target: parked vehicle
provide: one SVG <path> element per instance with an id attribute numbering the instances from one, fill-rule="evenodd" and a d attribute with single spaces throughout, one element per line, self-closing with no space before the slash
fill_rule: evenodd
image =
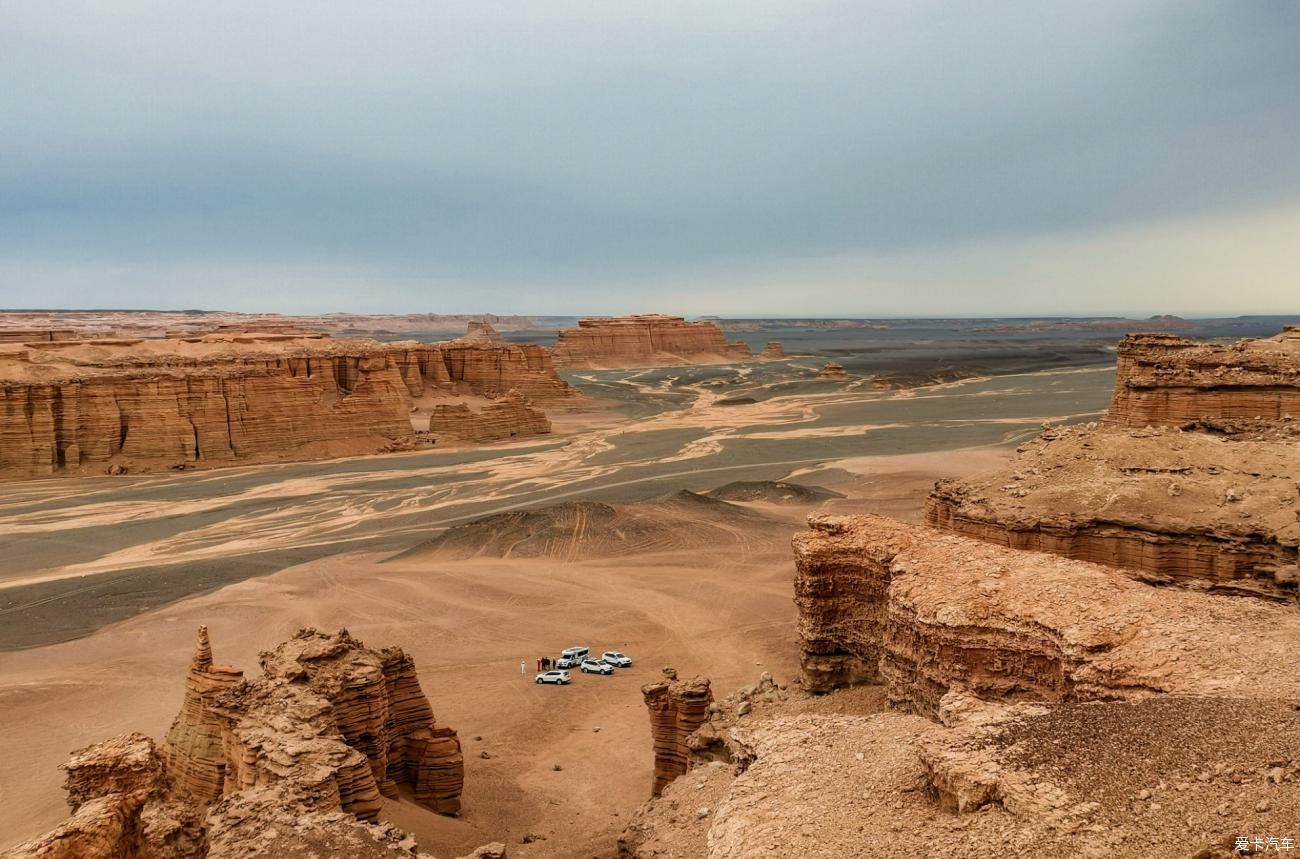
<path id="1" fill-rule="evenodd" d="M 540 684 L 547 683 L 561 685 L 568 685 L 571 681 L 571 676 L 567 671 L 561 670 L 553 670 L 541 673 L 536 676 L 535 683 Z"/>
<path id="2" fill-rule="evenodd" d="M 561 652 L 561 659 L 569 659 L 576 664 L 580 663 L 584 659 L 588 658 L 590 650 L 586 647 L 575 646 L 566 649 Z"/>
<path id="3" fill-rule="evenodd" d="M 583 673 L 596 673 L 604 675 L 608 675 L 614 673 L 614 666 L 601 660 L 588 658 L 581 662 L 580 669 Z"/>
<path id="4" fill-rule="evenodd" d="M 602 654 L 601 660 L 616 667 L 623 668 L 630 667 L 633 663 L 631 659 L 622 653 L 617 651 L 607 651 Z"/>

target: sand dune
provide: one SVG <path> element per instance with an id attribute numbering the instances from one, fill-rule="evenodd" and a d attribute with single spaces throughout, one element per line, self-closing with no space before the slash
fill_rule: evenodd
<path id="1" fill-rule="evenodd" d="M 659 499 L 616 505 L 585 501 L 575 501 L 534 509 L 495 514 L 453 527 L 432 540 L 397 556 L 408 561 L 421 558 L 464 559 L 479 557 L 508 558 L 547 558 L 570 561 L 636 556 L 689 549 L 693 547 L 747 546 L 760 531 L 776 523 L 769 517 L 709 496 L 683 490 Z"/>

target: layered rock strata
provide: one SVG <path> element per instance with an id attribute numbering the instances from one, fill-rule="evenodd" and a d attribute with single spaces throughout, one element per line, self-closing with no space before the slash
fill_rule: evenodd
<path id="1" fill-rule="evenodd" d="M 766 343 L 760 355 L 765 359 L 774 360 L 784 359 L 786 355 L 782 342 L 777 340 L 773 340 Z"/>
<path id="2" fill-rule="evenodd" d="M 448 439 L 478 442 L 491 442 L 551 433 L 551 423 L 544 412 L 536 408 L 519 390 L 511 390 L 505 397 L 491 402 L 476 411 L 464 403 L 435 405 L 429 419 L 428 432 L 437 439 Z"/>
<path id="3" fill-rule="evenodd" d="M 1141 429 L 1104 425 L 1051 428 L 1021 449 L 1017 457 L 994 471 L 965 479 L 940 481 L 926 503 L 926 521 L 934 527 L 1013 548 L 1035 550 L 1127 569 L 1149 581 L 1294 600 L 1300 580 L 1300 491 L 1297 487 L 1300 422 L 1208 422 L 1189 425 L 1186 430 L 1166 427 Z"/>
<path id="4" fill-rule="evenodd" d="M 933 718 L 945 693 L 959 686 L 986 700 L 1060 702 L 1138 698 L 1158 693 L 1252 696 L 1300 694 L 1300 679 L 1277 675 L 1273 669 L 1300 640 L 1300 615 L 1289 607 L 1180 590 L 1151 588 L 1109 567 L 1007 549 L 874 516 L 812 516 L 810 531 L 795 538 L 798 622 L 806 684 L 815 692 L 854 682 L 884 682 L 892 704 Z M 1245 627 L 1254 630 L 1250 647 L 1225 648 Z"/>
<path id="5" fill-rule="evenodd" d="M 705 723 L 712 698 L 710 683 L 707 678 L 698 677 L 688 680 L 679 680 L 675 671 L 665 668 L 663 681 L 642 686 L 642 694 L 649 712 L 654 751 L 654 776 L 651 795 L 658 796 L 667 784 L 688 770 L 689 764 L 687 738 Z"/>
<path id="6" fill-rule="evenodd" d="M 645 314 L 619 317 L 580 319 L 577 328 L 561 330 L 551 352 L 555 365 L 561 368 L 624 368 L 716 363 L 752 360 L 756 357 L 743 341 L 728 342 L 717 324 L 707 321 L 688 322 L 682 317 Z"/>
<path id="7" fill-rule="evenodd" d="M 1107 420 L 1128 426 L 1175 425 L 1204 418 L 1233 419 L 1300 417 L 1300 326 L 1288 326 L 1279 336 L 1265 339 L 1247 339 L 1230 346 L 1200 342 L 1168 334 L 1140 334 L 1127 336 L 1119 345 L 1116 390 Z"/>
<path id="8" fill-rule="evenodd" d="M 435 344 L 385 344 L 364 340 L 334 341 L 325 336 L 296 333 L 218 334 L 184 339 L 28 343 L 0 348 L 0 477 L 19 478 L 60 474 L 226 465 L 373 453 L 415 445 L 410 399 L 432 392 L 496 397 L 516 388 L 537 402 L 556 402 L 576 393 L 557 376 L 544 347 L 504 344 L 481 328 L 465 339 Z"/>
<path id="9" fill-rule="evenodd" d="M 399 649 L 369 650 L 342 630 L 333 636 L 307 629 L 260 658 L 264 676 L 248 682 L 234 669 L 214 665 L 206 632 L 201 627 L 187 680 L 183 706 L 161 751 L 143 734 L 125 735 L 79 751 L 66 766 L 68 800 L 74 814 L 60 827 L 5 854 L 16 859 L 229 859 L 254 855 L 392 857 L 415 857 L 415 839 L 390 826 L 375 824 L 383 796 L 397 797 L 399 784 L 408 785 L 414 800 L 444 814 L 459 811 L 464 763 L 455 731 L 437 725 L 419 685 L 412 660 Z"/>

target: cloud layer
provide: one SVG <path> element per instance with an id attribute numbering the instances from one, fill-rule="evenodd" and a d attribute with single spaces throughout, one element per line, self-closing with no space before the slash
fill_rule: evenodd
<path id="1" fill-rule="evenodd" d="M 1260 241 L 1294 226 L 1300 191 L 1300 5 L 1283 0 L 930 3 L 924 2 L 523 2 L 192 4 L 123 1 L 97 4 L 10 3 L 0 29 L 0 306 L 201 306 L 278 310 L 614 312 L 639 308 L 731 313 L 922 313 L 949 306 L 996 313 L 1041 307 L 1046 289 L 1054 312 L 1295 310 L 1296 242 Z M 1176 254 L 1126 268 L 1123 247 L 1177 249 L 1179 235 L 1197 236 L 1194 267 Z M 1122 289 L 1078 290 L 1089 269 Z"/>

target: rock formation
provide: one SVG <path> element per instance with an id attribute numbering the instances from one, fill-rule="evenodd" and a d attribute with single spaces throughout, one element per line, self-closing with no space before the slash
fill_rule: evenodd
<path id="1" fill-rule="evenodd" d="M 577 392 L 557 375 L 549 350 L 538 344 L 513 344 L 500 337 L 489 323 L 470 323 L 466 336 L 455 340 L 431 344 L 391 343 L 397 349 L 405 347 L 401 361 L 413 396 L 419 396 L 425 386 L 452 393 L 497 398 L 515 389 L 534 402 L 549 405 L 576 397 Z"/>
<path id="2" fill-rule="evenodd" d="M 580 319 L 577 328 L 561 330 L 551 354 L 557 367 L 574 369 L 587 368 L 625 368 L 717 363 L 753 360 L 755 356 L 743 341 L 728 342 L 716 323 L 708 321 L 687 322 L 683 317 L 645 314 L 619 317 Z"/>
<path id="3" fill-rule="evenodd" d="M 845 368 L 839 363 L 832 361 L 828 361 L 818 373 L 816 377 L 818 380 L 831 381 L 848 381 L 850 378 Z"/>
<path id="4" fill-rule="evenodd" d="M 1300 449 L 1300 423 L 1204 422 L 1183 428 L 1132 429 L 1108 424 L 1053 428 L 1020 449 L 1019 455 L 997 470 L 965 479 L 940 481 L 926 504 L 926 519 L 932 526 L 1014 548 L 1042 551 L 1123 568 L 1150 581 L 1294 599 L 1300 579 L 1300 504 L 1295 465 Z"/>
<path id="5" fill-rule="evenodd" d="M 517 390 L 512 390 L 504 397 L 489 403 L 475 412 L 465 403 L 435 405 L 428 424 L 428 433 L 440 440 L 445 438 L 478 442 L 490 442 L 551 433 L 551 423 L 544 412 L 533 407 L 530 401 Z"/>
<path id="6" fill-rule="evenodd" d="M 408 785 L 414 800 L 440 813 L 457 813 L 463 777 L 463 758 L 455 731 L 437 725 L 416 677 L 413 661 L 399 649 L 369 650 L 342 630 L 333 636 L 307 629 L 260 658 L 264 676 L 247 682 L 236 669 L 213 665 L 206 629 L 200 628 L 182 705 L 163 751 L 139 733 L 111 739 L 75 753 L 65 768 L 72 816 L 56 829 L 5 854 L 16 859 L 233 859 L 252 855 L 298 856 L 414 857 L 414 839 L 391 826 L 375 824 L 382 796 L 397 797 L 397 784 Z"/>
<path id="7" fill-rule="evenodd" d="M 786 356 L 782 342 L 777 340 L 773 340 L 766 343 L 760 355 L 763 359 L 775 360 L 784 359 Z"/>
<path id="8" fill-rule="evenodd" d="M 1295 759 L 1300 722 L 1286 701 L 1169 696 L 1129 702 L 998 706 L 952 694 L 945 699 L 942 725 L 899 712 L 865 715 L 786 713 L 732 728 L 733 737 L 751 755 L 745 767 L 697 766 L 639 810 L 620 842 L 621 857 L 696 856 L 708 859 L 755 859 L 789 855 L 983 859 L 987 857 L 1195 857 L 1229 859 L 1241 836 L 1277 850 L 1300 808 L 1300 762 Z"/>
<path id="9" fill-rule="evenodd" d="M 1129 335 L 1119 345 L 1116 390 L 1107 420 L 1128 426 L 1175 425 L 1204 418 L 1226 419 L 1281 418 L 1287 415 L 1300 416 L 1300 326 L 1288 326 L 1278 337 L 1264 339 L 1247 339 L 1230 346 L 1198 342 L 1167 334 Z"/>
<path id="10" fill-rule="evenodd" d="M 688 769 L 687 738 L 706 721 L 709 706 L 713 699 L 708 678 L 699 677 L 689 680 L 678 680 L 676 672 L 665 668 L 663 681 L 643 686 L 641 691 L 649 712 L 654 751 L 654 773 L 652 796 L 658 796 L 665 786 Z"/>
<path id="11" fill-rule="evenodd" d="M 57 474 L 213 466 L 372 453 L 414 446 L 410 399 L 430 391 L 494 397 L 516 388 L 534 400 L 554 402 L 576 394 L 556 373 L 544 348 L 501 343 L 482 326 L 471 337 L 442 344 L 386 344 L 297 333 L 221 334 L 174 340 L 107 340 L 35 343 L 0 347 L 0 477 L 31 477 Z"/>
<path id="12" fill-rule="evenodd" d="M 961 480 L 940 481 L 927 502 L 926 518 L 932 526 L 1003 545 L 1109 564 L 1150 582 L 1294 600 L 1300 583 L 1300 495 L 1295 464 L 1300 448 L 1300 425 L 1286 412 L 1300 397 L 1300 328 L 1289 328 L 1276 338 L 1242 341 L 1231 347 L 1200 343 L 1171 335 L 1131 335 L 1121 343 L 1113 406 L 1100 424 L 1072 427 L 1049 427 L 1006 465 L 987 474 Z"/>
<path id="13" fill-rule="evenodd" d="M 895 706 L 934 718 L 944 693 L 959 687 L 987 700 L 1059 702 L 1134 698 L 1157 694 L 1211 694 L 1242 697 L 1285 696 L 1300 692 L 1300 678 L 1279 677 L 1273 668 L 1300 639 L 1300 614 L 1286 606 L 1145 585 L 1109 567 L 1004 548 L 875 516 L 812 516 L 811 530 L 795 538 L 796 592 L 806 685 L 815 692 L 854 682 L 882 682 Z M 1250 647 L 1224 648 L 1223 643 L 1247 627 L 1254 630 Z"/>
<path id="14" fill-rule="evenodd" d="M 168 733 L 165 753 L 174 793 L 179 798 L 202 805 L 215 801 L 223 793 L 227 764 L 222 742 L 223 720 L 215 705 L 222 694 L 243 681 L 243 672 L 233 667 L 214 665 L 206 627 L 199 627 L 195 652 L 186 678 L 183 704 Z"/>

